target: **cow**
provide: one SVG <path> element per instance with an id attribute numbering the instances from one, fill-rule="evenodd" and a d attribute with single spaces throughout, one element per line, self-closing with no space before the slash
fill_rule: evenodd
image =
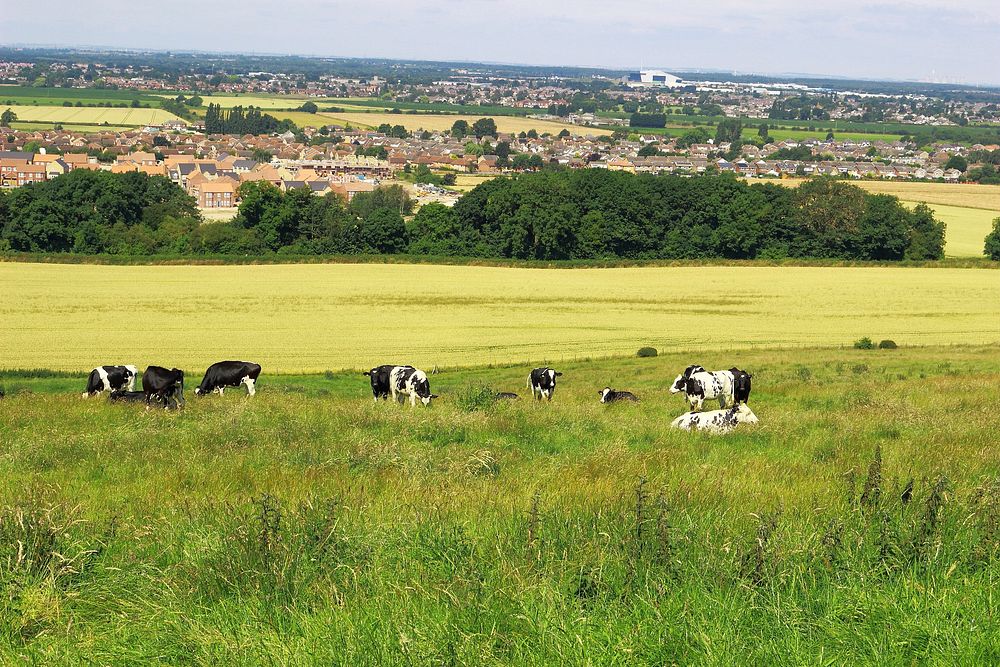
<path id="1" fill-rule="evenodd" d="M 533 369 L 530 373 L 527 380 L 527 386 L 531 391 L 532 397 L 540 401 L 543 397 L 550 401 L 552 398 L 556 384 L 556 378 L 564 374 L 547 367 Z"/>
<path id="2" fill-rule="evenodd" d="M 390 375 L 393 369 L 398 368 L 412 369 L 412 366 L 404 365 L 380 365 L 362 374 L 368 376 L 370 380 L 374 400 L 377 404 L 380 398 L 387 400 L 391 393 L 390 382 Z"/>
<path id="3" fill-rule="evenodd" d="M 604 389 L 598 390 L 598 394 L 601 396 L 600 403 L 611 403 L 621 401 L 639 402 L 639 398 L 632 393 L 627 391 L 616 391 L 609 387 L 605 387 Z"/>
<path id="4" fill-rule="evenodd" d="M 136 402 L 145 402 L 145 393 L 141 391 L 115 390 L 108 395 L 108 400 L 114 402 L 125 402 L 129 403 Z M 166 407 L 167 401 L 157 397 L 156 400 Z"/>
<path id="5" fill-rule="evenodd" d="M 94 396 L 105 391 L 123 390 L 134 391 L 136 379 L 138 375 L 137 368 L 133 365 L 107 365 L 94 368 L 89 375 L 86 389 L 82 396 L 85 398 Z"/>
<path id="6" fill-rule="evenodd" d="M 498 392 L 495 396 L 495 400 L 519 400 L 518 394 L 511 392 Z"/>
<path id="7" fill-rule="evenodd" d="M 147 410 L 153 397 L 164 403 L 165 407 L 169 408 L 172 401 L 177 408 L 184 406 L 183 390 L 184 372 L 176 368 L 168 369 L 158 366 L 148 366 L 142 377 L 142 384 Z"/>
<path id="8" fill-rule="evenodd" d="M 751 391 L 751 384 L 752 374 L 734 367 L 729 370 L 733 374 L 734 382 L 734 404 L 748 403 L 749 396 Z"/>
<path id="9" fill-rule="evenodd" d="M 745 423 L 758 423 L 758 419 L 746 403 L 741 403 L 729 409 L 700 412 L 688 412 L 673 420 L 671 427 L 689 431 L 700 430 L 715 434 L 727 433 L 735 429 L 738 424 Z"/>
<path id="10" fill-rule="evenodd" d="M 705 400 L 719 399 L 721 410 L 734 403 L 734 378 L 731 371 L 718 371 L 710 372 L 698 365 L 691 365 L 676 377 L 670 389 L 670 393 L 684 392 L 691 410 L 696 412 L 701 410 Z"/>
<path id="11" fill-rule="evenodd" d="M 222 361 L 215 363 L 208 367 L 201 383 L 195 390 L 195 395 L 205 395 L 215 391 L 222 395 L 226 387 L 238 387 L 242 384 L 246 386 L 248 396 L 255 396 L 255 384 L 261 371 L 261 366 L 255 363 L 243 361 Z"/>
<path id="12" fill-rule="evenodd" d="M 424 371 L 408 366 L 399 366 L 392 369 L 389 376 L 390 382 L 390 391 L 393 399 L 401 404 L 405 402 L 405 398 L 409 396 L 412 408 L 414 407 L 418 398 L 425 406 L 429 405 L 432 399 L 437 398 L 437 395 L 431 393 L 428 379 Z"/>

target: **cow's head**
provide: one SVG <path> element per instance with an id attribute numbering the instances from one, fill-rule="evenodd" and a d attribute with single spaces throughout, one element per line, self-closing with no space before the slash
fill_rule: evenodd
<path id="1" fill-rule="evenodd" d="M 704 371 L 704 368 L 699 365 L 690 365 L 679 375 L 674 380 L 670 388 L 670 393 L 678 393 L 686 390 L 688 379 L 695 373 Z"/>
<path id="2" fill-rule="evenodd" d="M 415 379 L 413 383 L 413 392 L 424 405 L 429 405 L 432 399 L 437 398 L 437 395 L 431 393 L 429 386 L 429 382 L 425 375 L 417 379 Z"/>
<path id="3" fill-rule="evenodd" d="M 607 397 L 613 390 L 609 387 L 605 387 L 604 389 L 598 391 L 598 393 L 601 397 L 601 402 L 604 403 Z"/>
<path id="4" fill-rule="evenodd" d="M 760 421 L 747 404 L 741 403 L 733 409 L 735 418 L 737 423 L 744 423 L 755 424 Z"/>

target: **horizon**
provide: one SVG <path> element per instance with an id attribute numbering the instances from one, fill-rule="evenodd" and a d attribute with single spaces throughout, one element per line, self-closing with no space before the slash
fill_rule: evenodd
<path id="1" fill-rule="evenodd" d="M 991 64 L 1000 61 L 1000 8 L 982 0 L 973 0 L 960 7 L 942 8 L 928 0 L 881 0 L 875 3 L 850 0 L 832 17 L 826 8 L 800 7 L 788 0 L 766 0 L 749 10 L 734 0 L 713 0 L 696 8 L 685 4 L 665 12 L 650 0 L 634 0 L 616 13 L 595 0 L 584 0 L 571 6 L 564 2 L 540 2 L 480 0 L 469 2 L 418 0 L 398 8 L 383 0 L 359 8 L 337 0 L 315 0 L 295 13 L 296 1 L 279 12 L 253 0 L 235 15 L 224 8 L 197 7 L 189 0 L 174 5 L 181 16 L 189 5 L 192 14 L 213 25 L 229 25 L 231 30 L 213 30 L 211 35 L 180 33 L 162 22 L 162 9 L 109 0 L 98 8 L 57 0 L 44 8 L 17 6 L 10 8 L 0 34 L 0 42 L 15 48 L 51 48 L 259 55 L 584 68 L 616 71 L 654 68 L 680 72 L 714 72 L 786 78 L 819 78 L 998 87 L 1000 75 Z M 307 23 L 289 20 L 289 16 L 316 15 Z M 85 34 L 101 35 L 94 40 L 78 41 Z M 382 10 L 396 13 L 394 20 L 387 21 Z M 148 28 L 140 35 L 132 28 L 139 24 Z M 109 20 L 131 14 L 132 21 Z M 929 24 L 938 28 L 932 36 L 926 32 Z M 482 35 L 501 38 L 483 41 Z M 517 33 L 517 42 L 505 37 Z"/>

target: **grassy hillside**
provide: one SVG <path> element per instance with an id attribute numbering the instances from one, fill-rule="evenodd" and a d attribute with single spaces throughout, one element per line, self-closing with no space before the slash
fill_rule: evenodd
<path id="1" fill-rule="evenodd" d="M 0 582 L 0 663 L 321 664 L 804 664 L 822 658 L 832 664 L 991 664 L 1000 658 L 993 589 L 1000 572 L 1000 474 L 991 396 L 1000 380 L 1000 358 L 994 346 L 859 351 L 855 350 L 751 351 L 566 363 L 554 402 L 493 404 L 482 398 L 494 389 L 524 392 L 525 367 L 448 371 L 430 377 L 439 401 L 428 409 L 374 403 L 361 374 L 262 377 L 257 396 L 194 397 L 179 415 L 79 398 L 85 378 L 0 375 L 9 395 L 0 402 Z M 754 372 L 753 405 L 761 424 L 721 438 L 673 432 L 666 425 L 683 407 L 665 388 L 680 368 L 694 360 L 715 368 L 737 364 Z M 641 404 L 601 406 L 596 391 L 606 384 L 640 394 Z"/>

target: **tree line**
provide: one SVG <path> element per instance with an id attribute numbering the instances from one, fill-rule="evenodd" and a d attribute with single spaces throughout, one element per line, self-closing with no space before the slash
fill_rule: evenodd
<path id="1" fill-rule="evenodd" d="M 256 135 L 295 130 L 294 124 L 287 119 L 279 120 L 273 116 L 263 113 L 258 107 L 250 106 L 245 109 L 241 106 L 226 110 L 222 109 L 220 105 L 209 103 L 204 120 L 206 134 L 251 134 Z"/>
<path id="2" fill-rule="evenodd" d="M 860 260 L 922 260 L 943 258 L 944 226 L 924 204 L 909 211 L 893 196 L 872 194 L 835 178 L 812 179 L 793 189 L 773 184 L 748 184 L 729 175 L 710 175 L 694 178 L 642 175 L 596 170 L 542 170 L 484 182 L 461 198 L 453 208 L 428 203 L 408 222 L 414 204 L 400 185 L 381 186 L 346 203 L 334 193 L 319 197 L 306 188 L 284 191 L 266 182 L 247 182 L 240 187 L 241 205 L 232 222 L 203 224 L 193 199 L 165 177 L 80 170 L 0 195 L 0 250 L 134 255 L 265 254 L 416 254 L 440 256 L 556 260 L 589 259 L 749 259 L 814 258 Z"/>

